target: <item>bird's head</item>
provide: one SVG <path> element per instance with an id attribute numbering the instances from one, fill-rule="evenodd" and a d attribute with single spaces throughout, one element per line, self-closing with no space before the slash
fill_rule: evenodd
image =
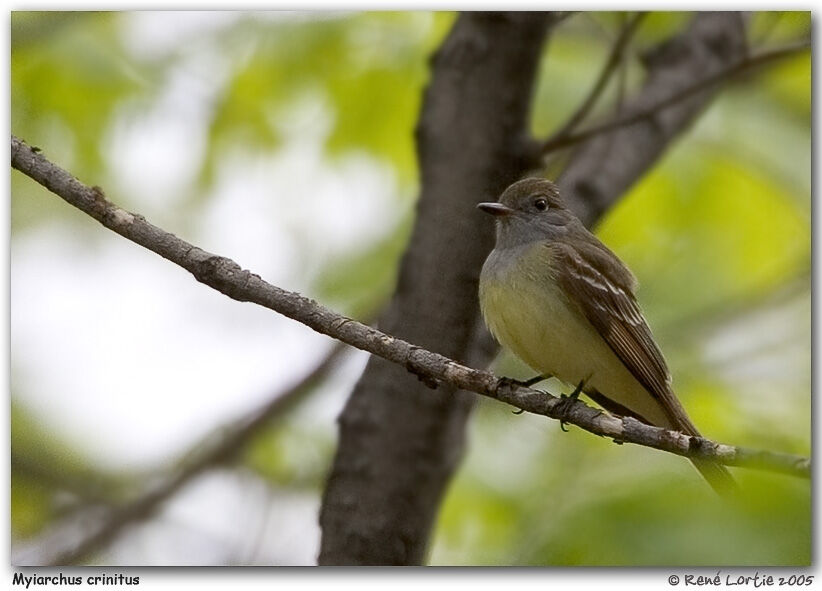
<path id="1" fill-rule="evenodd" d="M 577 220 L 573 213 L 566 207 L 560 196 L 557 186 L 549 180 L 540 178 L 527 178 L 511 184 L 502 194 L 497 202 L 487 202 L 476 205 L 479 209 L 494 216 L 497 221 L 497 248 L 505 248 L 542 240 L 548 240 L 564 235 Z"/>

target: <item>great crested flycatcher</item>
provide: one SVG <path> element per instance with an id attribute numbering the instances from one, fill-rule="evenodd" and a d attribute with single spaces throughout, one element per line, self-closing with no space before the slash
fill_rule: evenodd
<path id="1" fill-rule="evenodd" d="M 555 185 L 546 179 L 527 178 L 508 187 L 497 202 L 478 204 L 479 209 L 496 216 L 496 244 L 482 268 L 479 287 L 479 299 L 485 321 L 495 338 L 540 374 L 553 377 L 573 385 L 606 410 L 616 415 L 631 416 L 645 423 L 700 436 L 672 389 L 670 372 L 635 299 L 636 279 L 616 255 L 597 239 L 564 204 Z M 693 459 L 693 463 L 715 490 L 724 492 L 736 486 L 726 467 L 712 461 Z"/>

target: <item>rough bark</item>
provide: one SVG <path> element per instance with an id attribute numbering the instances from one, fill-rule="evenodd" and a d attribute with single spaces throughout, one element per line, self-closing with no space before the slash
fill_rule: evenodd
<path id="1" fill-rule="evenodd" d="M 479 201 L 492 200 L 534 162 L 535 144 L 526 141 L 533 83 L 546 32 L 553 17 L 549 13 L 462 14 L 433 60 L 432 82 L 426 92 L 416 137 L 422 182 L 416 224 L 401 266 L 396 292 L 380 323 L 382 330 L 453 358 L 483 364 L 491 360 L 489 349 L 472 345 L 478 317 L 477 286 L 479 268 L 492 245 L 492 226 L 480 217 L 474 206 Z M 341 415 L 339 445 L 323 499 L 320 521 L 323 533 L 319 563 L 327 565 L 413 565 L 423 563 L 430 531 L 446 486 L 462 453 L 465 426 L 473 398 L 446 386 L 433 390 L 399 366 L 373 356 Z"/>

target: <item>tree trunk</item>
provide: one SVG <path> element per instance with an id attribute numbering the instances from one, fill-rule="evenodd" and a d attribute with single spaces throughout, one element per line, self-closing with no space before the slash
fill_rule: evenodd
<path id="1" fill-rule="evenodd" d="M 380 321 L 380 329 L 458 360 L 474 357 L 471 361 L 481 365 L 489 362 L 494 350 L 477 349 L 471 344 L 478 325 L 477 281 L 482 261 L 493 245 L 493 227 L 473 206 L 480 201 L 492 200 L 535 162 L 535 146 L 527 140 L 532 89 L 543 43 L 552 17 L 549 13 L 468 13 L 460 16 L 433 61 L 432 81 L 425 95 L 416 137 L 422 180 L 415 227 L 402 263 L 395 295 Z M 474 397 L 443 387 L 433 391 L 404 369 L 373 356 L 341 415 L 339 445 L 323 499 L 320 521 L 323 533 L 319 563 L 327 565 L 415 565 L 423 562 L 431 529 L 446 486 L 462 454 L 465 425 Z"/>

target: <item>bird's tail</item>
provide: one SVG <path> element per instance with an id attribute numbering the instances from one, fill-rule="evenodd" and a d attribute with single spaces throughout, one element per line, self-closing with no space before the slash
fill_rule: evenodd
<path id="1" fill-rule="evenodd" d="M 727 468 L 721 464 L 710 460 L 700 459 L 691 459 L 693 464 L 717 494 L 726 498 L 732 496 L 739 491 L 739 486 Z"/>
<path id="2" fill-rule="evenodd" d="M 718 462 L 707 459 L 690 458 L 693 464 L 716 493 L 725 498 L 733 497 L 739 491 L 739 486 L 727 468 Z M 674 404 L 665 409 L 674 427 L 669 427 L 694 437 L 701 437 L 700 433 L 672 392 L 669 400 L 673 400 Z"/>
<path id="3" fill-rule="evenodd" d="M 641 409 L 643 414 L 627 407 L 605 396 L 596 390 L 589 388 L 585 394 L 608 411 L 619 416 L 631 416 L 644 423 L 662 427 L 681 432 L 691 436 L 701 437 L 700 433 L 672 392 L 665 398 L 647 396 L 647 401 L 652 403 Z M 719 495 L 727 498 L 734 495 L 739 489 L 738 485 L 728 469 L 718 462 L 707 459 L 690 459 L 707 482 Z"/>
<path id="4" fill-rule="evenodd" d="M 723 465 L 713 460 L 690 458 L 693 464 L 716 493 L 725 498 L 731 497 L 739 491 L 739 487 L 729 470 Z M 677 418 L 678 427 L 685 433 L 691 436 L 701 437 L 700 433 L 682 408 L 681 413 Z"/>

